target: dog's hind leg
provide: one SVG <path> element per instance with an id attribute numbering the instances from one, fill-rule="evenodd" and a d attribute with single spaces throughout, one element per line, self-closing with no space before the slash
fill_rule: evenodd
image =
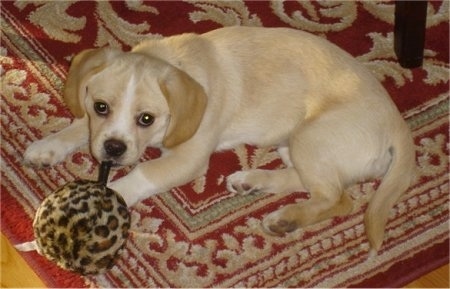
<path id="1" fill-rule="evenodd" d="M 349 195 L 344 192 L 335 162 L 323 163 L 315 154 L 322 155 L 327 152 L 327 145 L 319 139 L 314 141 L 319 141 L 322 145 L 312 146 L 318 150 L 312 150 L 303 143 L 299 146 L 293 148 L 292 153 L 297 154 L 292 159 L 294 166 L 291 168 L 292 174 L 297 174 L 297 177 L 304 186 L 304 191 L 308 191 L 310 196 L 308 200 L 299 203 L 287 205 L 265 217 L 262 224 L 264 229 L 267 233 L 280 236 L 287 232 L 291 232 L 299 228 L 308 226 L 333 217 L 347 215 L 353 210 L 353 202 Z M 301 141 L 308 141 L 307 136 L 301 137 Z"/>
<path id="2" fill-rule="evenodd" d="M 263 222 L 263 228 L 270 234 L 280 235 L 317 222 L 337 216 L 345 215 L 351 212 L 353 205 L 351 198 L 343 192 L 339 185 L 333 185 L 324 180 L 318 179 L 320 172 L 312 173 L 311 179 L 308 174 L 305 179 L 308 183 L 308 190 L 304 186 L 295 167 L 289 167 L 285 169 L 275 170 L 267 170 L 257 169 L 246 171 L 240 171 L 230 175 L 227 179 L 227 185 L 229 191 L 242 194 L 259 193 L 274 193 L 304 191 L 310 191 L 310 199 L 304 202 L 288 205 L 268 215 Z"/>
<path id="3" fill-rule="evenodd" d="M 312 190 L 310 193 L 310 199 L 306 201 L 299 203 L 287 205 L 276 211 L 271 213 L 264 218 L 263 223 L 263 227 L 266 232 L 270 234 L 281 236 L 285 233 L 291 232 L 299 228 L 307 226 L 336 216 L 341 216 L 349 214 L 352 211 L 353 205 L 352 199 L 345 193 L 340 193 L 336 192 L 331 198 L 328 189 L 327 194 L 322 194 L 320 190 Z"/>
<path id="4" fill-rule="evenodd" d="M 362 140 L 364 136 L 358 133 L 353 124 L 348 118 L 346 109 L 336 109 L 316 118 L 310 119 L 298 126 L 291 136 L 289 147 L 292 174 L 296 174 L 305 191 L 309 192 L 310 200 L 288 205 L 266 216 L 263 221 L 263 227 L 268 233 L 279 235 L 337 216 L 349 214 L 353 208 L 353 203 L 351 199 L 344 191 L 346 185 L 355 171 L 363 170 L 364 157 L 359 158 L 360 147 L 364 147 Z"/>
<path id="5" fill-rule="evenodd" d="M 310 199 L 303 202 L 286 206 L 268 215 L 262 223 L 266 231 L 278 235 L 334 217 L 349 214 L 352 210 L 353 206 L 351 198 L 344 192 L 345 188 L 357 182 L 379 177 L 385 174 L 391 160 L 388 153 L 390 144 L 388 130 L 385 125 L 386 112 L 381 109 L 372 115 L 367 114 L 367 104 L 363 102 L 352 105 L 336 105 L 320 115 L 308 119 L 296 129 L 291 136 L 289 149 L 291 160 L 300 180 L 304 187 L 310 194 Z"/>
<path id="6" fill-rule="evenodd" d="M 229 191 L 241 194 L 258 193 L 278 193 L 287 192 L 304 191 L 304 188 L 298 176 L 298 174 L 294 168 L 290 156 L 289 147 L 286 145 L 282 145 L 277 149 L 283 162 L 287 168 L 278 170 L 270 170 L 256 169 L 245 171 L 239 171 L 231 175 L 227 179 L 227 188 Z"/>
<path id="7" fill-rule="evenodd" d="M 296 172 L 295 168 L 290 167 L 285 169 L 275 170 L 271 170 L 255 169 L 247 171 L 239 171 L 227 177 L 227 188 L 229 191 L 241 194 L 258 193 L 278 193 L 287 192 L 304 191 L 303 185 L 302 185 L 297 172 Z"/>

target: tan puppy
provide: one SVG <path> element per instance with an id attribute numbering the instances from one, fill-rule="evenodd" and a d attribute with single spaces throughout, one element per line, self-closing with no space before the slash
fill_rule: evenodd
<path id="1" fill-rule="evenodd" d="M 389 212 L 399 197 L 409 186 L 414 175 L 415 161 L 414 147 L 409 129 L 383 87 L 366 69 L 351 56 L 326 40 L 304 32 L 285 28 L 265 28 L 231 27 L 216 30 L 201 35 L 189 34 L 146 41 L 127 53 L 108 48 L 83 51 L 75 57 L 68 75 L 65 91 L 65 100 L 77 119 L 67 128 L 32 144 L 25 153 L 27 163 L 40 166 L 56 164 L 78 147 L 89 142 L 92 153 L 99 161 L 112 160 L 118 165 L 135 164 L 148 146 L 160 147 L 163 151 L 162 158 L 140 163 L 126 176 L 110 184 L 112 188 L 123 193 L 128 205 L 188 182 L 205 173 L 210 156 L 214 151 L 228 149 L 243 143 L 261 146 L 277 145 L 287 168 L 279 170 L 254 170 L 237 172 L 228 177 L 227 186 L 230 191 L 240 193 L 309 191 L 311 199 L 301 203 L 289 205 L 268 215 L 263 222 L 265 231 L 279 235 L 335 216 L 348 214 L 352 208 L 351 198 L 343 190 L 353 183 L 383 176 L 381 185 L 371 200 L 365 216 L 366 231 L 373 251 L 380 249 Z"/>

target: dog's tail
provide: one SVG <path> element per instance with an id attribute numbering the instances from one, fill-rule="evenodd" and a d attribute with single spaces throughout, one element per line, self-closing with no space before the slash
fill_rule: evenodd
<path id="1" fill-rule="evenodd" d="M 399 198 L 408 188 L 416 176 L 415 154 L 415 150 L 410 130 L 407 124 L 402 121 L 398 129 L 394 134 L 395 137 L 389 149 L 392 157 L 390 165 L 377 191 L 370 200 L 364 219 L 366 232 L 371 248 L 370 256 L 376 255 L 383 242 L 385 228 L 389 215 L 390 211 Z"/>

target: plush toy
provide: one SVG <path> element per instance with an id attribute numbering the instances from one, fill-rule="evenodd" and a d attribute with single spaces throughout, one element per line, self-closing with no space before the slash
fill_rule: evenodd
<path id="1" fill-rule="evenodd" d="M 15 246 L 20 250 L 26 251 L 35 249 L 41 254 L 61 267 L 84 275 L 102 273 L 111 268 L 126 242 L 130 225 L 130 217 L 127 206 L 121 195 L 106 186 L 109 171 L 111 166 L 111 162 L 102 162 L 100 169 L 98 181 L 80 180 L 70 182 L 46 197 L 36 212 L 33 224 L 35 241 Z"/>

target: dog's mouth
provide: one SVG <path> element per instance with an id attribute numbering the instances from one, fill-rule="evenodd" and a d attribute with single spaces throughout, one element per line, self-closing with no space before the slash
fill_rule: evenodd
<path id="1" fill-rule="evenodd" d="M 102 162 L 108 162 L 110 163 L 112 168 L 117 168 L 121 167 L 126 166 L 120 159 L 108 156 L 104 156 L 99 159 L 100 164 Z"/>
<path id="2" fill-rule="evenodd" d="M 110 139 L 103 142 L 101 146 L 95 145 L 95 142 L 92 146 L 91 152 L 94 157 L 99 163 L 104 162 L 110 162 L 112 168 L 124 167 L 129 166 L 135 164 L 138 160 L 135 155 L 135 148 L 128 146 L 124 142 L 113 139 Z"/>
<path id="3" fill-rule="evenodd" d="M 111 162 L 111 167 L 116 168 L 124 166 L 120 163 L 116 161 L 111 160 L 107 160 Z"/>
<path id="4" fill-rule="evenodd" d="M 106 154 L 102 154 L 102 156 L 96 159 L 101 163 L 102 162 L 109 162 L 111 163 L 111 167 L 115 169 L 124 167 L 136 165 L 135 164 L 138 162 L 131 159 L 127 159 L 123 157 L 125 156 L 119 157 L 113 157 L 109 156 Z"/>

